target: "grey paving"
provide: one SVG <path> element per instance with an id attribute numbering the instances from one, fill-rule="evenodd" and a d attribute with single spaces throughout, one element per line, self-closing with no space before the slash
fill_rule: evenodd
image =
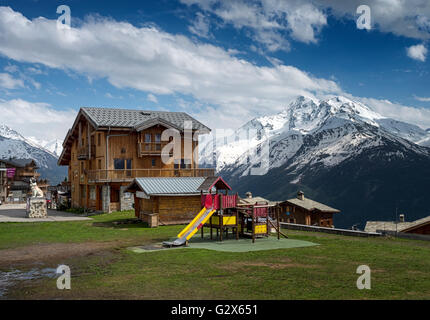
<path id="1" fill-rule="evenodd" d="M 48 209 L 48 218 L 26 218 L 25 204 L 4 204 L 0 206 L 0 222 L 35 222 L 74 221 L 93 220 L 87 217 L 82 217 L 71 213 L 60 211 L 52 210 Z"/>

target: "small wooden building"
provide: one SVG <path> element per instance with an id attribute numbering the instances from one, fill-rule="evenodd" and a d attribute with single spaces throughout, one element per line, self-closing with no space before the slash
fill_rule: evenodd
<path id="1" fill-rule="evenodd" d="M 127 187 L 126 191 L 134 194 L 134 205 L 136 217 L 145 221 L 153 228 L 159 225 L 179 224 L 188 223 L 198 214 L 202 207 L 201 199 L 201 195 L 213 192 L 222 179 L 218 177 L 161 177 L 159 178 L 137 178 Z"/>
<path id="2" fill-rule="evenodd" d="M 286 200 L 279 203 L 282 213 L 280 218 L 282 222 L 285 222 L 298 224 L 319 226 L 326 227 L 333 227 L 333 214 L 341 212 L 340 211 L 319 202 L 306 198 L 305 197 L 303 192 L 299 191 L 296 198 Z"/>
<path id="3" fill-rule="evenodd" d="M 365 228 L 366 233 L 367 232 L 395 231 L 401 233 L 409 233 L 426 235 L 430 235 L 430 216 L 425 217 L 414 221 L 410 222 L 405 221 L 404 215 L 400 215 L 399 221 L 367 221 Z"/>

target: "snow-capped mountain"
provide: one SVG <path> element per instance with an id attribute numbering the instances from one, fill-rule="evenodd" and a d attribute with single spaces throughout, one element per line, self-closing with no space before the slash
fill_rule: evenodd
<path id="1" fill-rule="evenodd" d="M 54 153 L 40 145 L 33 139 L 26 138 L 16 131 L 5 125 L 0 125 L 0 159 L 8 159 L 12 158 L 23 159 L 34 159 L 39 167 L 39 172 L 41 173 L 41 177 L 49 179 L 51 183 L 57 183 L 63 180 L 66 175 L 66 171 L 65 168 L 57 166 L 57 162 L 58 156 Z"/>
<path id="2" fill-rule="evenodd" d="M 368 203 L 364 210 L 371 210 L 380 217 L 387 213 L 392 219 L 392 211 L 383 211 L 394 199 L 401 200 L 406 193 L 402 188 L 408 186 L 414 190 L 419 186 L 430 189 L 430 179 L 422 176 L 422 171 L 430 171 L 430 148 L 426 147 L 430 142 L 430 132 L 414 125 L 384 117 L 362 103 L 340 96 L 319 101 L 311 98 L 299 97 L 278 114 L 256 118 L 245 124 L 228 137 L 216 140 L 216 159 L 217 171 L 231 181 L 232 185 L 241 192 L 253 191 L 272 200 L 281 200 L 301 189 L 305 189 L 318 200 L 349 210 L 350 217 L 359 215 L 355 208 L 349 205 L 358 197 L 350 190 L 365 189 L 365 198 L 361 199 L 363 203 Z M 380 198 L 378 202 L 372 200 L 371 191 L 381 190 L 385 191 L 395 187 L 391 179 L 399 174 L 405 175 L 398 178 L 399 187 L 384 201 Z M 249 175 L 252 169 L 263 165 L 267 159 L 269 171 L 263 175 Z M 415 199 L 414 214 L 419 215 L 425 206 Z M 339 215 L 340 224 L 344 226 L 357 222 Z M 205 160 L 210 161 L 209 144 L 201 148 Z M 379 208 L 379 204 L 383 205 L 378 213 L 374 212 L 375 206 Z M 341 179 L 335 179 L 340 175 L 346 175 Z M 373 181 L 374 177 L 379 177 L 377 181 Z M 421 191 L 415 196 L 420 197 Z M 251 139 L 244 139 L 248 135 Z M 321 182 L 322 177 L 327 180 Z"/>
<path id="3" fill-rule="evenodd" d="M 384 117 L 373 111 L 362 103 L 339 96 L 330 99 L 319 101 L 310 98 L 300 97 L 281 112 L 271 116 L 265 116 L 253 119 L 241 127 L 228 137 L 218 139 L 216 143 L 216 159 L 217 171 L 228 170 L 238 171 L 242 175 L 247 175 L 252 165 L 248 160 L 248 155 L 255 155 L 257 149 L 261 149 L 265 142 L 270 144 L 270 168 L 279 167 L 291 159 L 296 158 L 291 167 L 296 164 L 300 167 L 310 164 L 320 163 L 326 166 L 334 166 L 360 152 L 364 149 L 378 146 L 384 143 L 383 138 L 401 145 L 416 152 L 428 154 L 429 150 L 421 147 L 430 142 L 430 132 L 415 125 Z M 208 146 L 202 148 L 203 162 L 210 162 L 208 148 Z"/>
<path id="4" fill-rule="evenodd" d="M 26 139 L 35 145 L 39 146 L 59 157 L 62 151 L 62 142 L 57 139 L 52 140 L 48 141 L 44 140 L 40 140 L 35 137 L 29 137 Z"/>

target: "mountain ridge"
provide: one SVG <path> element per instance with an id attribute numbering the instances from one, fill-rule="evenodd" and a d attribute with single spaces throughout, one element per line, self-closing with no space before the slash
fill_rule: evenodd
<path id="1" fill-rule="evenodd" d="M 341 198 L 343 193 L 353 203 L 354 194 L 345 194 L 342 189 L 350 190 L 346 176 L 344 181 L 333 179 L 346 171 L 351 177 L 350 182 L 354 188 L 372 189 L 371 177 L 367 172 L 380 177 L 373 187 L 390 189 L 387 181 L 407 167 L 417 184 L 430 189 L 430 183 L 421 174 L 416 174 L 416 170 L 426 171 L 426 165 L 430 166 L 430 148 L 421 144 L 430 138 L 430 132 L 412 124 L 384 117 L 362 103 L 343 97 L 334 97 L 323 100 L 318 100 L 299 97 L 278 114 L 252 119 L 234 132 L 233 136 L 243 136 L 243 132 L 252 129 L 258 133 L 249 142 L 227 137 L 228 144 L 224 144 L 221 139 L 217 140 L 216 157 L 217 171 L 231 181 L 232 186 L 242 193 L 249 191 L 265 196 L 272 200 L 283 200 L 294 195 L 298 189 L 306 189 L 310 195 L 322 197 L 318 201 L 342 205 L 347 212 L 334 221 L 344 227 L 349 227 L 358 220 L 363 224 L 366 220 L 384 218 L 385 214 L 382 209 L 374 214 L 359 216 L 356 210 Z M 251 169 L 257 167 L 265 155 L 262 151 L 266 142 L 269 142 L 269 173 L 261 176 L 249 176 Z M 425 215 L 425 203 L 421 200 L 410 209 Z M 367 204 L 367 208 L 379 207 L 377 201 L 368 195 L 363 201 Z M 280 176 L 283 182 L 269 188 L 268 181 L 276 181 Z M 321 177 L 326 177 L 326 192 L 320 189 Z M 413 188 L 405 175 L 398 182 Z M 261 152 L 254 163 L 249 161 L 248 154 L 257 154 Z M 381 169 L 386 175 L 385 179 L 371 167 Z M 396 190 L 396 197 L 403 201 L 401 190 Z M 382 164 L 392 172 L 384 170 Z M 389 196 L 383 200 L 389 202 Z M 423 199 L 418 193 L 417 198 Z"/>

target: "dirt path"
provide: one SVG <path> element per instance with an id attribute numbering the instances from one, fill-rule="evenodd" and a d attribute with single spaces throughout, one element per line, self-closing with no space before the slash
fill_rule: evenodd
<path id="1" fill-rule="evenodd" d="M 0 250 L 0 267 L 9 267 L 13 265 L 32 264 L 37 264 L 55 261 L 78 256 L 83 256 L 95 253 L 96 252 L 120 247 L 126 245 L 127 241 L 122 242 L 120 241 L 111 241 L 109 242 L 95 242 L 73 243 L 53 243 L 32 245 L 10 249 L 6 249 Z"/>

